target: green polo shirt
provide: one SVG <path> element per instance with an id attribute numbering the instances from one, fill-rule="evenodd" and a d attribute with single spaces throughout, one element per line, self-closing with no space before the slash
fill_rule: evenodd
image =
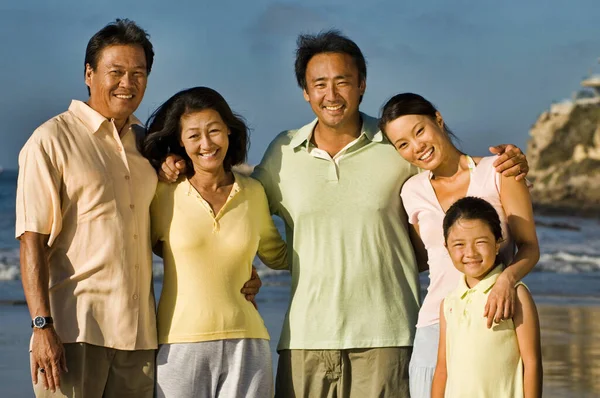
<path id="1" fill-rule="evenodd" d="M 399 156 L 377 127 L 377 119 L 361 114 L 363 122 L 361 135 L 336 163 L 310 154 L 309 138 L 318 120 L 299 129 L 282 132 L 270 145 L 254 175 L 264 186 L 272 213 L 281 217 L 285 222 L 292 280 L 291 298 L 277 349 L 339 349 L 408 346 L 412 345 L 419 306 L 418 272 L 409 236 L 407 218 L 401 201 L 400 192 L 403 182 L 419 171 Z"/>

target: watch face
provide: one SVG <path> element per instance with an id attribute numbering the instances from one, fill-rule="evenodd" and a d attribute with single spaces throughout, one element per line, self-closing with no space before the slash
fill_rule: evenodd
<path id="1" fill-rule="evenodd" d="M 34 325 L 39 328 L 41 328 L 45 326 L 46 324 L 46 320 L 42 317 L 39 316 L 34 319 Z"/>

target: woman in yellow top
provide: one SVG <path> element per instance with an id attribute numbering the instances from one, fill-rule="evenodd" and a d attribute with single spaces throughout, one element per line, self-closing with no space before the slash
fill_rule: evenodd
<path id="1" fill-rule="evenodd" d="M 239 293 L 239 287 L 250 278 L 253 258 L 257 254 L 266 265 L 276 269 L 287 268 L 286 247 L 271 218 L 265 193 L 259 182 L 232 171 L 231 167 L 246 160 L 248 141 L 248 130 L 242 118 L 234 114 L 222 96 L 211 88 L 197 87 L 176 93 L 150 116 L 143 152 L 157 168 L 168 153 L 180 155 L 186 162 L 188 174 L 176 183 L 159 183 L 151 208 L 151 230 L 155 251 L 163 257 L 165 268 L 163 286 L 158 308 L 157 393 L 157 397 L 270 397 L 273 389 L 271 356 L 266 327 L 256 308 Z"/>
<path id="2" fill-rule="evenodd" d="M 455 202 L 448 210 L 443 221 L 444 242 L 454 265 L 463 275 L 457 288 L 443 300 L 440 309 L 440 335 L 437 364 L 433 380 L 432 398 L 472 397 L 483 398 L 540 398 L 542 393 L 542 373 L 539 319 L 532 297 L 525 285 L 519 282 L 516 288 L 516 299 L 513 317 L 498 324 L 489 329 L 486 324 L 486 318 L 482 316 L 490 291 L 504 268 L 497 260 L 502 238 L 502 228 L 498 214 L 492 205 L 483 199 L 467 196 Z"/>

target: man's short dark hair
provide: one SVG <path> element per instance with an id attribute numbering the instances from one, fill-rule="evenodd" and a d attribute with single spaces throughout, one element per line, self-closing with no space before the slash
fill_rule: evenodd
<path id="1" fill-rule="evenodd" d="M 86 49 L 84 65 L 84 74 L 85 72 L 85 67 L 89 64 L 92 70 L 96 70 L 102 50 L 109 46 L 116 45 L 138 45 L 143 48 L 145 54 L 147 75 L 149 75 L 153 64 L 154 54 L 153 47 L 149 39 L 149 34 L 134 22 L 128 19 L 116 19 L 115 21 L 108 24 L 94 35 L 89 41 Z"/>
<path id="2" fill-rule="evenodd" d="M 307 88 L 306 75 L 307 66 L 311 58 L 320 53 L 340 53 L 349 55 L 353 59 L 358 71 L 359 83 L 365 81 L 367 75 L 365 58 L 357 44 L 345 36 L 339 30 L 331 29 L 333 30 L 322 31 L 315 35 L 308 34 L 298 35 L 297 44 L 295 66 L 295 72 L 298 85 L 304 90 Z"/>

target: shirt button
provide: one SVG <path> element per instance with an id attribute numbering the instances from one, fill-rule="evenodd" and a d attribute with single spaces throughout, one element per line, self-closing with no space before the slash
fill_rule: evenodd
<path id="1" fill-rule="evenodd" d="M 135 294 L 131 297 L 135 300 L 137 300 L 138 299 L 138 295 L 136 294 Z"/>
<path id="2" fill-rule="evenodd" d="M 122 147 L 118 146 L 117 149 L 120 153 L 123 149 Z"/>
<path id="3" fill-rule="evenodd" d="M 134 209 L 135 207 L 135 205 L 134 204 L 130 204 L 130 209 Z"/>
<path id="4" fill-rule="evenodd" d="M 125 175 L 125 180 L 129 180 L 130 178 L 130 176 L 129 175 Z"/>
<path id="5" fill-rule="evenodd" d="M 138 235 L 136 234 L 134 234 L 133 237 L 135 239 L 137 239 Z"/>
<path id="6" fill-rule="evenodd" d="M 139 270 L 139 264 L 135 264 L 134 268 L 137 270 L 138 268 Z"/>

